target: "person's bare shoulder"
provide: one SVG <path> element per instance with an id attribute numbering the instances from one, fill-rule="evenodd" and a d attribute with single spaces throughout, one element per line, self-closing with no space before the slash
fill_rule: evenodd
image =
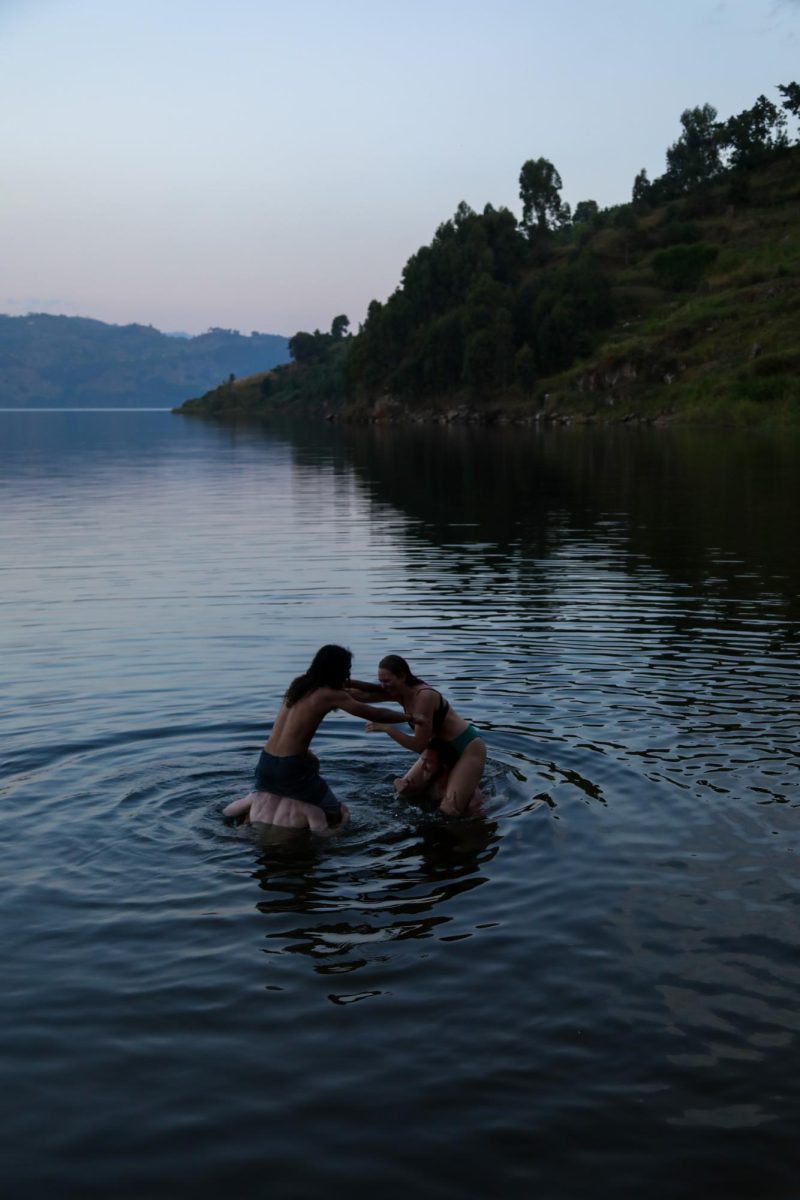
<path id="1" fill-rule="evenodd" d="M 308 706 L 308 710 L 314 712 L 317 717 L 321 717 L 340 706 L 342 697 L 349 697 L 347 692 L 329 687 L 318 687 L 305 698 L 303 702 Z"/>

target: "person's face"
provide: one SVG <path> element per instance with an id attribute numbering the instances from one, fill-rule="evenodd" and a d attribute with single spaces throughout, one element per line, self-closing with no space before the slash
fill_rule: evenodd
<path id="1" fill-rule="evenodd" d="M 421 759 L 425 770 L 433 775 L 439 770 L 439 760 L 436 751 L 430 747 L 426 747 L 421 756 Z"/>
<path id="2" fill-rule="evenodd" d="M 401 695 L 403 682 L 401 677 L 384 668 L 379 668 L 378 675 L 378 681 L 390 697 L 395 698 Z"/>

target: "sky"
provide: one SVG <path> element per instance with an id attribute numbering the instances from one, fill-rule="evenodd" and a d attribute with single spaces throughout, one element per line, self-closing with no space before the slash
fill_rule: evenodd
<path id="1" fill-rule="evenodd" d="M 553 161 L 563 180 L 562 198 L 572 204 L 589 197 L 604 206 L 628 201 L 635 174 L 644 166 L 651 179 L 664 172 L 666 148 L 679 137 L 683 109 L 710 102 L 723 118 L 751 106 L 760 93 L 778 103 L 776 85 L 800 79 L 800 0 L 460 0 L 0 0 L 0 313 L 52 312 L 197 334 L 212 326 L 290 335 L 300 329 L 329 329 L 333 317 L 346 313 L 355 332 L 373 298 L 383 301 L 398 286 L 405 262 L 465 200 L 473 209 L 506 206 L 520 216 L 518 173 L 525 160 L 542 156 Z"/>

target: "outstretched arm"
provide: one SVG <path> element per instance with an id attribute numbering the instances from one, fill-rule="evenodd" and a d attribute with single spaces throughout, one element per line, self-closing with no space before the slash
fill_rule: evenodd
<path id="1" fill-rule="evenodd" d="M 407 722 L 409 718 L 405 712 L 377 707 L 367 704 L 353 698 L 348 691 L 343 690 L 332 693 L 333 706 L 368 721 L 375 721 L 393 724 Z"/>
<path id="2" fill-rule="evenodd" d="M 373 719 L 367 728 L 367 732 L 384 732 L 400 745 L 409 750 L 421 753 L 428 743 L 432 735 L 433 724 L 431 712 L 426 704 L 410 718 L 414 730 L 411 735 L 393 727 L 396 722 L 388 723 L 380 719 Z"/>
<path id="3" fill-rule="evenodd" d="M 351 694 L 353 698 L 359 701 L 373 701 L 380 698 L 387 698 L 387 694 L 381 685 L 350 678 L 347 682 L 346 689 Z"/>
<path id="4" fill-rule="evenodd" d="M 413 735 L 409 735 L 382 721 L 372 721 L 367 727 L 367 732 L 384 732 L 400 745 L 409 750 L 421 753 L 429 741 L 430 735 L 430 727 L 426 733 L 424 727 L 420 726 L 415 717 L 414 722 L 415 727 Z"/>

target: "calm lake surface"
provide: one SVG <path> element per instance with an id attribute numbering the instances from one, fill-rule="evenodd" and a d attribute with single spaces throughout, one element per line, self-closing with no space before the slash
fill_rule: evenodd
<path id="1" fill-rule="evenodd" d="M 0 413 L 0 539 L 3 707 L 1 733 L 3 1196 L 74 1197 L 478 1198 L 798 1197 L 800 926 L 798 743 L 800 448 L 797 437 L 667 430 L 607 432 L 313 427 L 291 432 L 205 425 L 163 412 Z M 329 716 L 314 743 L 334 790 L 351 805 L 353 824 L 332 840 L 226 824 L 220 809 L 248 789 L 256 757 L 287 684 L 326 640 L 350 646 L 357 676 L 374 679 L 380 656 L 397 651 L 487 733 L 487 819 L 453 822 L 395 800 L 390 782 L 412 757 L 345 714 Z"/>

